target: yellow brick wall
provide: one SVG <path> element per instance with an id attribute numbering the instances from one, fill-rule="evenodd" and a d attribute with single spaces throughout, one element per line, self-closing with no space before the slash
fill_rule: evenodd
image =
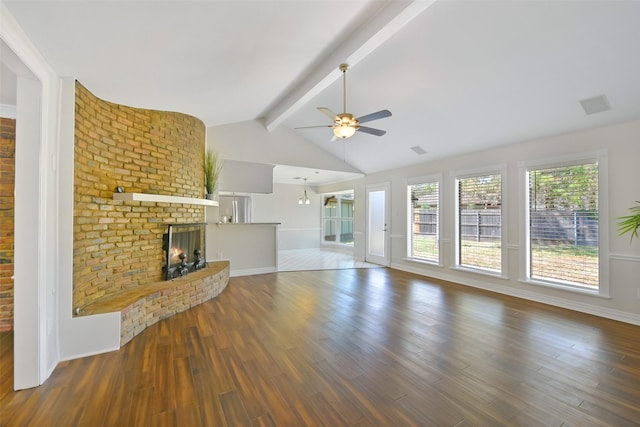
<path id="1" fill-rule="evenodd" d="M 105 295 L 161 279 L 163 262 L 162 239 L 167 224 L 204 222 L 204 207 L 184 204 L 114 201 L 112 196 L 117 186 L 123 187 L 124 191 L 200 198 L 204 197 L 203 178 L 203 162 L 205 142 L 205 125 L 198 119 L 184 114 L 133 108 L 104 101 L 96 97 L 80 84 L 76 83 L 74 178 L 74 295 L 73 308 L 82 307 Z"/>
<path id="2" fill-rule="evenodd" d="M 15 128 L 16 122 L 12 119 L 0 118 L 0 332 L 13 331 L 14 299 L 14 289 L 12 276 L 14 271 L 14 195 L 15 173 Z"/>

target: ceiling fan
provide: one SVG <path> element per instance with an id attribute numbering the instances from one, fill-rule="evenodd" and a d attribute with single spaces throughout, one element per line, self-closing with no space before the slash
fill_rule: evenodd
<path id="1" fill-rule="evenodd" d="M 356 131 L 378 136 L 386 135 L 386 131 L 369 127 L 362 126 L 360 124 L 388 117 L 392 115 L 389 110 L 382 110 L 356 118 L 351 114 L 346 112 L 346 72 L 349 68 L 349 64 L 341 64 L 339 68 L 343 75 L 343 113 L 337 115 L 329 109 L 324 107 L 317 107 L 318 110 L 333 120 L 333 124 L 316 126 L 300 127 L 295 129 L 331 127 L 334 133 L 332 140 L 340 139 L 345 139 L 353 136 Z"/>

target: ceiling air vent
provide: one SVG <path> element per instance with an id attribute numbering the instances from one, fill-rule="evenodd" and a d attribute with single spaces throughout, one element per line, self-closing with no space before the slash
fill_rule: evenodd
<path id="1" fill-rule="evenodd" d="M 590 115 L 610 110 L 611 108 L 607 99 L 605 95 L 601 95 L 594 97 L 590 98 L 579 101 L 586 114 Z"/>
<path id="2" fill-rule="evenodd" d="M 420 155 L 426 154 L 428 152 L 421 147 L 419 146 L 414 146 L 409 148 L 417 154 Z"/>

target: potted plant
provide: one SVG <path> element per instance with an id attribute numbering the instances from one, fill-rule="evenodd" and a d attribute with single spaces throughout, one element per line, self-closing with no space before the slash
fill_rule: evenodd
<path id="1" fill-rule="evenodd" d="M 223 160 L 218 153 L 211 150 L 209 150 L 205 153 L 204 164 L 204 175 L 206 194 L 206 198 L 210 200 L 214 200 L 214 194 L 217 187 L 218 181 L 224 165 Z"/>
<path id="2" fill-rule="evenodd" d="M 631 215 L 619 217 L 620 222 L 618 224 L 618 230 L 620 235 L 628 233 L 631 233 L 631 241 L 634 237 L 638 238 L 640 230 L 640 205 L 630 208 Z M 640 201 L 635 202 L 640 204 Z"/>

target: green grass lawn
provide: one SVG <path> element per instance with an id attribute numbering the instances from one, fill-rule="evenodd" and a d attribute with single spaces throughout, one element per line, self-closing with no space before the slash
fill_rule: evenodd
<path id="1" fill-rule="evenodd" d="M 570 244 L 561 244 L 553 246 L 534 245 L 532 247 L 532 278 L 562 281 L 597 288 L 599 282 L 598 247 L 577 246 Z M 501 267 L 501 250 L 499 242 L 478 242 L 471 240 L 463 240 L 461 251 L 462 256 L 461 265 L 499 271 Z M 438 248 L 437 241 L 434 236 L 414 236 L 413 256 L 434 261 L 438 261 Z M 574 268 L 566 268 L 570 265 Z"/>

